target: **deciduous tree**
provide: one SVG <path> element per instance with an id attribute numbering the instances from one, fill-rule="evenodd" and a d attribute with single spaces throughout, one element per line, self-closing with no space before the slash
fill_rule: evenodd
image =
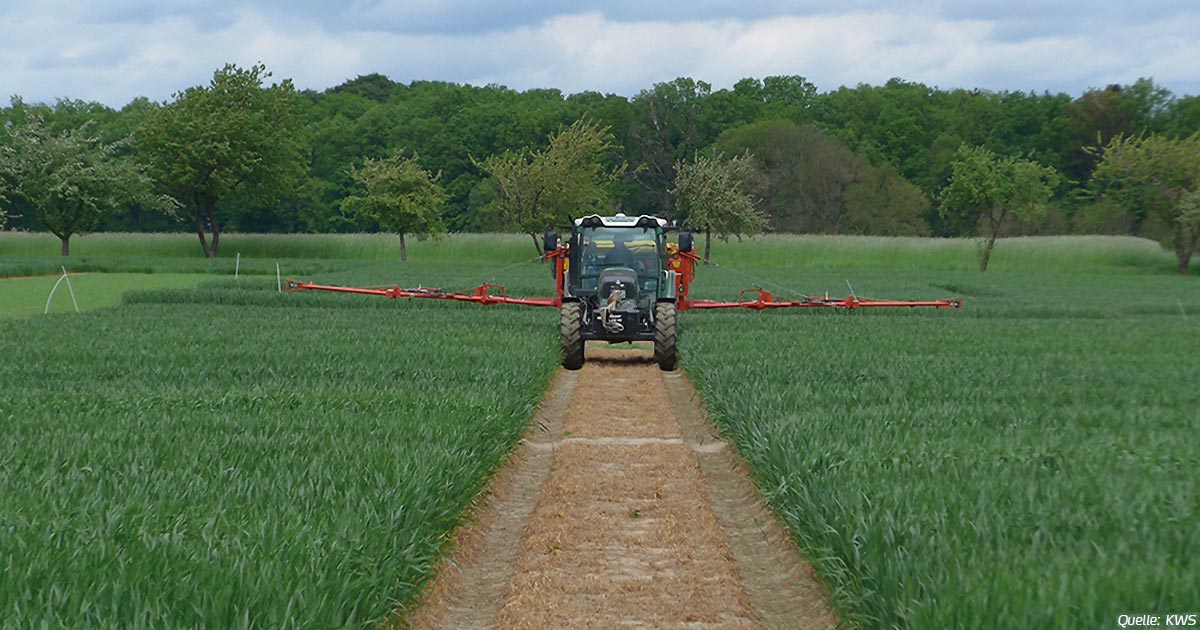
<path id="1" fill-rule="evenodd" d="M 124 142 L 104 143 L 89 133 L 90 124 L 56 134 L 44 127 L 40 119 L 34 118 L 11 131 L 9 141 L 0 147 L 0 188 L 6 180 L 13 196 L 22 198 L 31 209 L 36 221 L 60 239 L 62 256 L 69 256 L 71 236 L 91 231 L 104 215 L 127 203 L 168 206 L 165 202 L 150 195 L 151 181 L 126 154 Z M 0 210 L 0 227 L 4 222 L 4 213 Z"/>
<path id="2" fill-rule="evenodd" d="M 231 64 L 215 72 L 208 87 L 197 86 L 176 94 L 173 100 L 151 112 L 135 134 L 135 148 L 161 191 L 177 200 L 184 215 L 191 221 L 206 257 L 217 257 L 222 219 L 217 208 L 223 201 L 235 198 L 252 203 L 270 206 L 278 195 L 294 188 L 307 165 L 307 149 L 301 131 L 294 89 L 289 79 L 265 88 L 262 83 L 272 75 L 260 64 L 245 70 Z M 205 232 L 211 232 L 211 243 Z"/>
<path id="3" fill-rule="evenodd" d="M 672 218 L 674 197 L 670 192 L 674 184 L 675 164 L 695 154 L 699 146 L 704 107 L 711 93 L 711 84 L 682 76 L 670 82 L 659 83 L 635 96 L 631 104 L 634 111 L 634 123 L 631 131 L 630 154 L 629 161 L 635 166 L 629 175 L 643 190 L 655 213 L 668 218 Z"/>
<path id="4" fill-rule="evenodd" d="M 748 152 L 755 156 L 755 163 L 765 178 L 764 197 L 761 206 L 769 218 L 771 227 L 778 231 L 809 233 L 843 233 L 893 235 L 911 235 L 928 233 L 923 216 L 929 204 L 921 192 L 900 176 L 890 164 L 873 165 L 864 156 L 853 153 L 835 138 L 827 136 L 811 125 L 797 126 L 789 122 L 765 121 L 729 130 L 722 134 L 716 144 L 716 150 L 728 155 Z"/>
<path id="5" fill-rule="evenodd" d="M 758 234 L 766 229 L 767 217 L 757 208 L 758 198 L 753 190 L 761 177 L 754 165 L 754 158 L 748 153 L 728 159 L 720 155 L 713 158 L 698 156 L 691 162 L 676 163 L 675 187 L 671 191 L 679 210 L 685 214 L 687 225 L 705 230 L 704 262 L 710 262 L 711 234 L 716 231 L 721 238 Z"/>
<path id="6" fill-rule="evenodd" d="M 548 227 L 568 222 L 576 215 L 608 211 L 611 196 L 610 188 L 623 170 L 623 165 L 614 164 L 612 136 L 609 129 L 582 117 L 568 127 L 550 135 L 548 146 L 539 150 L 506 151 L 475 164 L 494 178 L 496 197 L 492 205 L 507 222 L 530 234 L 539 253 L 541 245 L 537 234 Z"/>
<path id="7" fill-rule="evenodd" d="M 1141 137 L 1116 136 L 1104 148 L 1094 176 L 1095 183 L 1111 198 L 1125 206 L 1128 211 L 1142 214 L 1161 225 L 1160 243 L 1174 250 L 1178 261 L 1178 271 L 1182 276 L 1188 273 L 1190 260 L 1200 244 L 1200 132 L 1181 140 L 1157 135 Z"/>
<path id="8" fill-rule="evenodd" d="M 343 210 L 378 222 L 380 226 L 399 235 L 402 262 L 407 262 L 406 234 L 414 234 L 421 238 L 442 233 L 445 229 L 442 223 L 441 210 L 447 196 L 437 182 L 438 177 L 423 169 L 414 158 L 406 158 L 400 150 L 391 157 L 382 159 L 365 158 L 362 167 L 352 169 L 352 177 L 363 189 L 362 194 L 351 195 L 342 201 Z"/>
<path id="9" fill-rule="evenodd" d="M 1028 221 L 1040 216 L 1062 179 L 1055 170 L 1027 159 L 999 156 L 986 148 L 962 146 L 951 166 L 952 174 L 949 182 L 942 192 L 940 211 L 944 216 L 954 213 L 967 217 L 977 228 L 978 233 L 984 238 L 984 249 L 981 257 L 980 272 L 986 271 L 995 242 L 1001 231 L 1011 223 Z"/>

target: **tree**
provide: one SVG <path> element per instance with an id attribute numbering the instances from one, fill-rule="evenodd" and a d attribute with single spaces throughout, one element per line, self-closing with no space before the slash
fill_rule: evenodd
<path id="1" fill-rule="evenodd" d="M 62 256 L 68 256 L 70 237 L 90 231 L 104 215 L 127 203 L 167 206 L 150 194 L 151 182 L 137 165 L 123 153 L 126 142 L 103 143 L 89 133 L 89 124 L 54 135 L 39 119 L 33 118 L 10 132 L 10 143 L 0 148 L 0 184 L 8 180 L 14 196 L 22 198 L 31 208 L 36 221 L 60 239 Z"/>
<path id="2" fill-rule="evenodd" d="M 1045 206 L 1059 185 L 1061 178 L 1055 170 L 1027 159 L 1012 157 L 1002 157 L 983 147 L 964 146 L 959 149 L 951 166 L 952 174 L 949 182 L 942 192 L 940 211 L 944 217 L 957 213 L 971 221 L 986 240 L 980 264 L 980 272 L 986 271 L 997 237 L 1010 223 L 1030 221 L 1044 212 Z"/>
<path id="3" fill-rule="evenodd" d="M 730 155 L 748 152 L 755 156 L 755 164 L 765 177 L 762 205 L 775 231 L 810 233 L 847 233 L 893 235 L 923 234 L 929 232 L 922 216 L 929 204 L 923 194 L 896 172 L 890 164 L 873 165 L 863 156 L 852 152 L 836 139 L 825 135 L 810 124 L 798 126 L 786 121 L 762 121 L 723 132 L 715 145 L 716 151 Z"/>
<path id="4" fill-rule="evenodd" d="M 4 182 L 0 179 L 0 229 L 5 228 L 9 217 L 4 206 L 8 204 L 8 197 L 5 195 Z"/>
<path id="5" fill-rule="evenodd" d="M 1102 156 L 1092 179 L 1112 199 L 1125 206 L 1126 210 L 1157 222 L 1163 229 L 1158 239 L 1164 246 L 1172 248 L 1177 256 L 1179 274 L 1188 274 L 1190 260 L 1200 242 L 1200 132 L 1181 140 L 1157 135 L 1142 137 L 1116 136 L 1098 153 Z"/>
<path id="6" fill-rule="evenodd" d="M 307 160 L 294 88 L 289 80 L 264 88 L 263 81 L 272 75 L 260 64 L 245 70 L 231 64 L 215 72 L 209 87 L 193 87 L 175 95 L 174 100 L 151 112 L 135 134 L 135 150 L 147 166 L 160 191 L 177 200 L 184 215 L 191 221 L 206 257 L 213 258 L 218 254 L 221 218 L 217 209 L 222 202 L 235 199 L 270 206 L 279 194 L 293 189 L 302 176 Z M 206 236 L 206 229 L 211 231 L 211 245 Z"/>
<path id="7" fill-rule="evenodd" d="M 1157 132 L 1170 125 L 1169 112 L 1174 99 L 1169 90 L 1155 85 L 1151 79 L 1143 78 L 1130 85 L 1109 85 L 1103 90 L 1093 89 L 1086 92 L 1066 107 L 1064 113 L 1067 134 L 1064 149 L 1064 172 L 1074 181 L 1085 185 L 1092 175 L 1100 157 L 1091 147 L 1105 145 L 1112 139 L 1119 136 Z"/>
<path id="8" fill-rule="evenodd" d="M 687 223 L 694 228 L 704 229 L 705 235 L 704 262 L 710 262 L 711 236 L 715 230 L 722 239 L 732 235 L 751 235 L 761 233 L 767 226 L 766 216 L 758 209 L 756 196 L 750 191 L 759 177 L 752 157 L 748 152 L 727 160 L 720 155 L 714 158 L 698 156 L 691 163 L 677 162 L 675 169 L 675 187 L 671 192 L 679 209 L 686 213 Z"/>
<path id="9" fill-rule="evenodd" d="M 341 202 L 343 210 L 378 222 L 380 226 L 399 235 L 401 248 L 401 262 L 407 262 L 405 234 L 415 234 L 420 238 L 445 232 L 441 219 L 441 210 L 447 195 L 437 183 L 438 177 L 423 169 L 414 158 L 406 158 L 400 150 L 390 158 L 378 159 L 366 158 L 361 168 L 352 169 L 352 177 L 366 192 L 362 195 L 351 195 Z"/>
<path id="10" fill-rule="evenodd" d="M 509 223 L 530 234 L 539 253 L 542 247 L 536 233 L 556 224 L 567 223 L 577 214 L 607 211 L 610 201 L 610 187 L 623 170 L 623 165 L 611 165 L 610 156 L 614 147 L 609 129 L 582 117 L 568 127 L 550 135 L 548 146 L 540 150 L 506 151 L 475 164 L 493 177 L 497 196 L 491 205 Z"/>
<path id="11" fill-rule="evenodd" d="M 632 101 L 635 117 L 630 140 L 631 161 L 635 166 L 630 174 L 635 183 L 641 186 L 654 212 L 670 219 L 673 211 L 671 191 L 677 162 L 695 154 L 698 147 L 703 107 L 711 93 L 711 84 L 682 77 L 666 83 L 657 83 L 652 89 L 639 92 Z"/>

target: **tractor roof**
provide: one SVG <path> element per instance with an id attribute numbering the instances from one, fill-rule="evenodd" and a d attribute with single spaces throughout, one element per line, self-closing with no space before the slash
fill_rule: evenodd
<path id="1" fill-rule="evenodd" d="M 615 216 L 605 217 L 595 214 L 574 220 L 575 227 L 607 227 L 611 228 L 630 227 L 665 227 L 669 224 L 666 220 L 648 215 L 642 215 L 635 217 L 630 217 L 618 212 Z"/>

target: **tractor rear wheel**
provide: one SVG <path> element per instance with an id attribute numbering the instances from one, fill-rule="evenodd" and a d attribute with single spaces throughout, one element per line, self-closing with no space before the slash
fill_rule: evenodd
<path id="1" fill-rule="evenodd" d="M 654 357 L 662 371 L 671 371 L 675 369 L 677 362 L 677 312 L 675 304 L 666 302 L 656 304 L 655 315 L 655 326 Z"/>
<path id="2" fill-rule="evenodd" d="M 584 341 L 582 337 L 582 326 L 581 305 L 577 302 L 563 302 L 560 311 L 560 333 L 562 345 L 562 366 L 569 370 L 579 370 L 584 362 Z"/>

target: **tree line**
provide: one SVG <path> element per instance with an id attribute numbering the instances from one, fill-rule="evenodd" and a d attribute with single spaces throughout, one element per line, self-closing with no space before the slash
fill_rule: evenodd
<path id="1" fill-rule="evenodd" d="M 592 209 L 654 214 L 685 222 L 703 207 L 680 197 L 680 191 L 703 190 L 719 178 L 687 177 L 688 169 L 724 164 L 735 169 L 761 220 L 710 223 L 718 232 L 763 227 L 782 232 L 954 236 L 1066 233 L 1142 234 L 1183 249 L 1192 231 L 1187 205 L 1197 187 L 1191 138 L 1200 130 L 1200 96 L 1178 97 L 1149 79 L 1089 90 L 1081 95 L 941 89 L 898 79 L 824 92 L 801 76 L 749 77 L 722 91 L 691 77 L 657 84 L 629 97 L 593 92 L 566 95 L 554 89 L 515 90 L 425 81 L 400 84 L 378 73 L 359 77 L 321 92 L 295 90 L 289 81 L 272 82 L 267 68 L 228 66 L 215 72 L 211 84 L 185 89 L 163 104 L 139 97 L 120 109 L 69 99 L 29 105 L 16 96 L 0 113 L 0 199 L 10 228 L 42 229 L 65 221 L 73 231 L 136 231 L 195 230 L 207 254 L 216 255 L 221 232 L 354 232 L 384 229 L 472 231 L 533 230 L 548 217 L 521 204 L 537 198 L 569 214 Z M 122 182 L 101 199 L 83 203 L 52 181 L 83 176 L 52 172 L 40 150 L 57 141 L 95 162 L 87 177 Z M 1148 137 L 1176 148 L 1182 161 L 1170 193 L 1158 194 L 1132 180 L 1154 176 L 1128 146 Z M 376 193 L 385 181 L 408 182 L 406 222 L 381 212 Z M 1037 182 L 1033 194 L 1018 198 L 997 189 L 1015 177 Z M 1124 146 L 1125 166 L 1105 165 L 1106 146 Z M 437 217 L 419 216 L 418 206 L 437 202 Z M 112 212 L 87 212 L 87 203 L 112 207 Z M 384 166 L 398 171 L 387 181 Z"/>

